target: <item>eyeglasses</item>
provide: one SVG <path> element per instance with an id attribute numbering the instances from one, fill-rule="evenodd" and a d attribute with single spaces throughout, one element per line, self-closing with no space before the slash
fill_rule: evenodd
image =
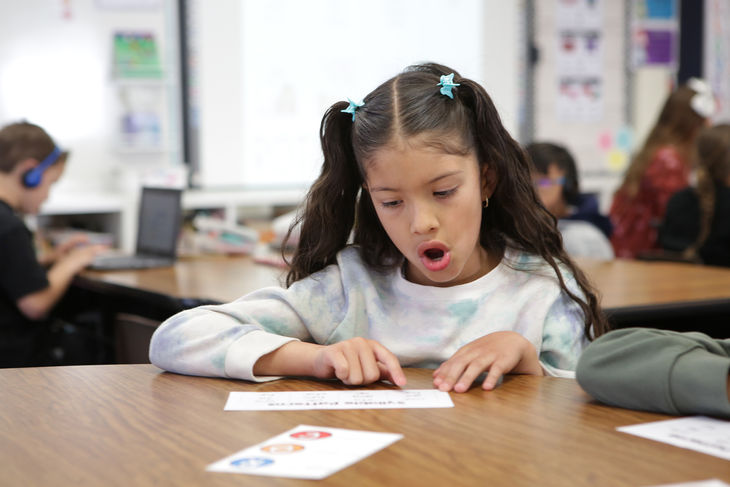
<path id="1" fill-rule="evenodd" d="M 566 181 L 566 177 L 561 177 L 553 179 L 545 177 L 546 178 L 540 178 L 533 181 L 537 187 L 548 187 L 558 185 L 564 185 Z"/>

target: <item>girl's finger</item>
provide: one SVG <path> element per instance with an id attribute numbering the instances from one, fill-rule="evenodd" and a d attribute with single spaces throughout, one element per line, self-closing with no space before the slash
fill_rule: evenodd
<path id="1" fill-rule="evenodd" d="M 447 365 L 440 377 L 441 381 L 437 386 L 439 390 L 447 392 L 450 391 L 458 379 L 463 373 L 466 367 L 466 363 L 456 362 L 450 360 L 442 365 Z M 436 385 L 436 380 L 434 380 L 434 384 Z"/>
<path id="2" fill-rule="evenodd" d="M 348 362 L 343 353 L 339 351 L 335 351 L 335 352 L 328 356 L 329 365 L 332 369 L 336 378 L 344 382 L 349 375 L 350 368 Z"/>
<path id="3" fill-rule="evenodd" d="M 487 376 L 482 384 L 482 388 L 486 390 L 493 390 L 496 386 L 498 382 L 501 378 L 504 372 L 504 369 L 498 363 L 494 363 L 489 369 Z"/>
<path id="4" fill-rule="evenodd" d="M 382 345 L 374 341 L 374 345 L 373 349 L 378 362 L 384 365 L 388 376 L 391 382 L 398 386 L 404 386 L 406 383 L 406 378 L 398 359 L 395 355 Z"/>
<path id="5" fill-rule="evenodd" d="M 361 371 L 362 371 L 362 378 L 361 383 L 370 383 L 375 382 L 380 379 L 380 370 L 377 364 L 374 348 L 368 347 L 364 347 L 359 349 L 358 357 Z"/>
<path id="6" fill-rule="evenodd" d="M 344 383 L 352 385 L 357 385 L 362 383 L 363 376 L 361 366 L 359 354 L 357 350 L 347 346 L 343 352 L 345 358 L 348 364 L 348 374 L 345 378 L 340 378 Z"/>
<path id="7" fill-rule="evenodd" d="M 459 377 L 453 388 L 454 392 L 464 392 L 468 390 L 476 379 L 486 368 L 489 364 L 483 365 L 476 362 L 471 362 L 465 370 L 463 374 Z"/>

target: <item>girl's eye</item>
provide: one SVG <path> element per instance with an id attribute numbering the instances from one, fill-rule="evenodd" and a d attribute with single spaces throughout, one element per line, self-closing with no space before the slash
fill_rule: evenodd
<path id="1" fill-rule="evenodd" d="M 393 201 L 385 201 L 381 203 L 382 206 L 386 208 L 394 208 L 400 205 L 401 201 L 399 200 L 395 200 Z"/>
<path id="2" fill-rule="evenodd" d="M 437 191 L 433 193 L 435 197 L 444 198 L 449 197 L 455 193 L 457 189 L 457 187 L 451 189 L 442 191 Z"/>

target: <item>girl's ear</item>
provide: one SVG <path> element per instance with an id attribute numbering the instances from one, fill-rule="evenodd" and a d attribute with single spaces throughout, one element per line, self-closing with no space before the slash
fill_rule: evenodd
<path id="1" fill-rule="evenodd" d="M 482 199 L 491 198 L 495 190 L 497 182 L 496 173 L 491 169 L 489 165 L 483 164 L 481 167 L 481 185 Z"/>

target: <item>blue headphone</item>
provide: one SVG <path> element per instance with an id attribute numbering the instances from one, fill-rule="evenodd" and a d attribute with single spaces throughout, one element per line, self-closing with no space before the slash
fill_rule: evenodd
<path id="1" fill-rule="evenodd" d="M 31 169 L 24 174 L 22 180 L 24 186 L 28 188 L 36 188 L 41 182 L 44 171 L 58 160 L 61 154 L 59 147 L 55 146 L 52 152 L 45 158 L 41 161 L 39 165 Z"/>

